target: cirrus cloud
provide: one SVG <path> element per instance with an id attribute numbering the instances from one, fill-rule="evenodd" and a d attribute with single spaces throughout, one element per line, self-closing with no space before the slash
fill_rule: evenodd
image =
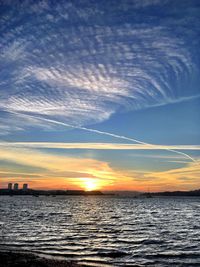
<path id="1" fill-rule="evenodd" d="M 0 102 L 0 109 L 9 111 L 26 112 L 58 118 L 65 122 L 80 125 L 84 125 L 101 122 L 109 118 L 113 114 L 122 110 L 135 110 L 182 100 L 198 95 L 198 90 L 193 86 L 186 87 L 198 78 L 198 60 L 193 57 L 198 45 L 198 30 L 200 23 L 199 19 L 192 11 L 195 4 L 179 4 L 178 14 L 175 8 L 171 8 L 172 1 L 139 1 L 120 1 L 118 6 L 110 5 L 112 1 L 105 1 L 104 5 L 97 3 L 95 4 L 88 0 L 83 6 L 78 2 L 59 2 L 54 5 L 49 1 L 31 1 L 17 2 L 15 6 L 8 1 L 0 3 L 2 7 L 0 48 L 2 52 L 0 58 L 1 75 L 0 84 L 1 89 Z M 146 8 L 157 7 L 162 9 L 165 16 L 161 17 Z M 147 17 L 140 14 L 145 8 Z M 188 43 L 188 38 L 197 40 Z M 191 28 L 192 23 L 195 23 L 196 27 Z M 11 130 L 18 130 L 10 125 Z M 25 128 L 24 124 L 18 128 Z M 39 122 L 35 120 L 35 125 Z"/>

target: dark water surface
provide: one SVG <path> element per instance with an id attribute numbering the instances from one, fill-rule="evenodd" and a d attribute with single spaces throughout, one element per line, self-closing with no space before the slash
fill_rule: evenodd
<path id="1" fill-rule="evenodd" d="M 26 250 L 42 254 L 56 256 L 61 256 L 67 259 L 79 260 L 82 263 L 92 266 L 153 266 L 157 267 L 170 266 L 200 266 L 200 199 L 196 198 L 163 198 L 141 199 L 113 197 L 99 196 L 93 196 L 87 197 L 81 196 L 47 197 L 15 196 L 11 197 L 7 196 L 0 196 L 0 248 L 14 248 L 20 250 Z"/>

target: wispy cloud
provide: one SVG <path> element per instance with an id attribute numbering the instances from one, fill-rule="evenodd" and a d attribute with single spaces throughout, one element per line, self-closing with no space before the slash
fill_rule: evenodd
<path id="1" fill-rule="evenodd" d="M 161 186 L 165 184 L 166 185 L 165 190 L 173 190 L 171 189 L 180 190 L 180 189 L 185 190 L 199 188 L 200 186 L 200 182 L 199 178 L 200 172 L 200 163 L 199 161 L 194 163 L 194 162 L 189 164 L 182 168 L 174 169 L 168 171 L 160 172 L 155 172 L 149 173 L 144 175 L 147 179 L 154 180 L 154 186 L 159 188 Z"/>
<path id="2" fill-rule="evenodd" d="M 28 112 L 58 118 L 62 121 L 78 125 L 84 125 L 104 121 L 120 110 L 134 110 L 169 103 L 197 95 L 197 90 L 191 86 L 188 91 L 189 78 L 191 74 L 194 81 L 198 75 L 198 67 L 193 55 L 197 45 L 192 42 L 188 43 L 187 38 L 198 40 L 197 30 L 200 23 L 198 17 L 191 13 L 192 4 L 180 5 L 179 11 L 182 16 L 181 20 L 175 10 L 171 9 L 170 1 L 121 1 L 115 6 L 111 8 L 107 2 L 93 4 L 88 0 L 81 7 L 72 1 L 55 3 L 52 7 L 50 1 L 32 1 L 20 2 L 15 6 L 8 2 L 4 1 L 4 12 L 0 19 L 1 29 L 0 48 L 2 52 L 0 57 L 1 75 L 0 85 L 2 89 L 0 97 L 0 109 L 6 109 L 12 111 Z M 170 22 L 167 15 L 162 18 L 158 17 L 152 18 L 151 11 L 148 16 L 147 7 L 158 6 L 170 14 Z M 139 16 L 138 9 L 145 9 L 147 18 L 141 21 Z M 192 29 L 187 30 L 186 24 L 194 21 L 197 25 Z M 32 125 L 36 125 L 40 122 L 36 120 Z M 26 128 L 24 124 L 18 128 Z M 26 120 L 26 125 L 30 124 Z M 28 15 L 29 19 L 25 20 Z"/>
<path id="3" fill-rule="evenodd" d="M 52 155 L 48 153 L 41 152 L 30 149 L 20 148 L 0 148 L 0 160 L 6 161 L 10 164 L 5 171 L 1 171 L 1 179 L 3 184 L 7 183 L 9 176 L 9 179 L 17 181 L 18 179 L 23 180 L 30 181 L 31 184 L 37 181 L 37 187 L 41 187 L 41 183 L 46 183 L 46 187 L 51 187 L 55 184 L 56 188 L 60 185 L 63 187 L 70 186 L 77 186 L 81 187 L 80 179 L 85 178 L 98 179 L 99 183 L 102 187 L 105 183 L 107 185 L 111 184 L 119 177 L 117 173 L 111 168 L 107 162 L 97 160 L 90 158 L 79 158 L 64 156 Z M 12 166 L 13 162 L 26 167 L 26 171 L 22 172 L 17 171 L 12 171 Z M 55 180 L 59 183 L 56 185 Z M 33 166 L 35 170 L 33 173 Z"/>
<path id="4" fill-rule="evenodd" d="M 199 184 L 199 159 L 196 155 L 200 148 L 198 145 L 157 145 L 131 138 L 132 134 L 119 135 L 105 128 L 97 130 L 87 126 L 107 120 L 116 113 L 142 109 L 190 100 L 199 96 L 199 69 L 200 21 L 199 17 L 200 7 L 193 1 L 149 0 L 118 1 L 117 5 L 108 0 L 95 2 L 87 0 L 82 4 L 78 1 L 58 1 L 54 4 L 50 1 L 16 0 L 14 5 L 12 1 L 0 1 L 0 135 L 6 135 L 13 132 L 29 130 L 36 126 L 46 130 L 62 127 L 84 131 L 98 136 L 109 137 L 110 142 L 129 142 L 125 143 L 48 143 L 26 142 L 0 143 L 0 159 L 3 166 L 0 173 L 2 181 L 6 183 L 8 179 L 22 181 L 27 178 L 32 185 L 44 187 L 47 179 L 50 187 L 69 185 L 81 178 L 88 177 L 102 181 L 102 186 L 118 189 L 125 188 L 145 190 L 148 185 L 153 191 L 169 188 L 193 188 Z M 136 150 L 149 151 L 147 157 L 162 158 L 172 163 L 173 167 L 182 166 L 182 168 L 159 172 L 151 172 L 115 169 L 110 163 L 89 157 L 79 158 L 51 154 L 50 149 L 133 150 L 136 157 Z M 161 156 L 160 150 L 171 152 Z"/>

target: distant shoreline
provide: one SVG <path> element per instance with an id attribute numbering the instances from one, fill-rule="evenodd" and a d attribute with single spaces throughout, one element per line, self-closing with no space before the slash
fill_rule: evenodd
<path id="1" fill-rule="evenodd" d="M 143 197 L 147 198 L 158 197 L 162 196 L 165 197 L 184 197 L 182 196 L 189 197 L 200 197 L 200 189 L 188 191 L 172 191 L 156 192 L 152 192 L 122 191 L 118 191 L 104 192 L 97 190 L 90 191 L 78 190 L 39 190 L 29 189 L 25 190 L 21 189 L 16 190 L 10 189 L 0 189 L 0 196 L 2 195 L 15 196 L 32 196 L 36 197 L 41 196 L 118 196 L 139 198 Z"/>
<path id="2" fill-rule="evenodd" d="M 183 196 L 190 197 L 200 197 L 200 189 L 196 189 L 198 190 L 184 191 L 171 191 L 159 192 L 149 193 L 149 192 L 147 193 L 143 193 L 142 195 L 148 197 L 164 196 L 173 197 Z"/>
<path id="3" fill-rule="evenodd" d="M 39 256 L 33 253 L 29 252 L 18 252 L 10 251 L 5 250 L 5 251 L 0 250 L 1 267 L 50 267 L 81 267 L 81 265 L 74 261 L 61 260 L 55 259 L 49 259 L 45 257 Z"/>
<path id="4" fill-rule="evenodd" d="M 47 196 L 66 195 L 77 195 L 81 196 L 98 195 L 105 195 L 100 191 L 95 190 L 93 191 L 75 190 L 37 190 L 29 189 L 25 190 L 21 189 L 16 190 L 10 189 L 0 189 L 0 195 L 11 195 L 9 196 L 17 195 L 26 195 L 37 196 L 35 197 L 42 195 Z"/>

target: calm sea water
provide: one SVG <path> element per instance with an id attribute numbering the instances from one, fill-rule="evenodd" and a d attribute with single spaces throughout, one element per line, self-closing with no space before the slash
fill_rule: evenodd
<path id="1" fill-rule="evenodd" d="M 49 197 L 34 197 L 28 196 L 22 197 L 16 196 L 12 197 L 6 196 L 0 196 L 0 227 L 1 231 L 0 240 L 0 248 L 12 248 L 20 250 L 26 250 L 49 256 L 59 257 L 63 257 L 69 260 L 78 260 L 82 263 L 92 266 L 183 266 L 200 266 L 200 199 L 196 198 L 163 198 L 141 199 L 113 197 L 98 197 L 94 196 L 88 197 L 81 196 Z"/>

